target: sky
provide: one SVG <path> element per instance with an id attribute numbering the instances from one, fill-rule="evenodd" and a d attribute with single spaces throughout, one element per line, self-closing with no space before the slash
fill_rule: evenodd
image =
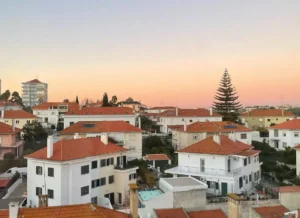
<path id="1" fill-rule="evenodd" d="M 36 0 L 18 1 L 2 0 L 0 4 L 0 78 L 2 82 L 2 91 L 8 89 L 21 92 L 21 83 L 37 78 L 49 85 L 49 101 L 61 101 L 66 98 L 74 101 L 77 94 L 80 99 L 88 98 L 94 100 L 102 98 L 104 91 L 110 96 L 115 95 L 121 100 L 131 97 L 149 106 L 171 105 L 185 108 L 208 107 L 212 104 L 217 87 L 225 68 L 228 69 L 243 105 L 261 105 L 300 104 L 299 84 L 300 78 L 300 0 L 265 0 L 239 1 L 230 0 L 224 1 L 218 0 L 125 0 L 58 0 L 44 1 Z"/>

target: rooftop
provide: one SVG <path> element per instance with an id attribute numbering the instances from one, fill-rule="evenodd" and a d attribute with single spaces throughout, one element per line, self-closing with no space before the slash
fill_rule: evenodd
<path id="1" fill-rule="evenodd" d="M 26 82 L 24 83 L 43 83 L 37 79 L 34 79 Z"/>
<path id="2" fill-rule="evenodd" d="M 160 114 L 161 117 L 172 117 L 176 116 L 181 117 L 215 117 L 221 117 L 221 115 L 214 112 L 213 112 L 212 116 L 210 115 L 210 111 L 206 109 L 202 108 L 192 109 L 182 109 L 178 108 L 178 115 L 176 115 L 176 110 L 169 110 L 165 111 Z"/>
<path id="3" fill-rule="evenodd" d="M 33 119 L 37 118 L 36 116 L 30 113 L 23 110 L 8 110 L 4 112 L 4 119 L 18 119 L 16 118 L 23 119 L 27 119 L 25 118 Z"/>
<path id="4" fill-rule="evenodd" d="M 172 208 L 170 209 L 154 209 L 155 212 L 158 218 L 188 218 L 187 214 L 186 213 L 183 209 L 184 208 Z"/>
<path id="5" fill-rule="evenodd" d="M 163 110 L 174 109 L 177 107 L 171 106 L 156 106 L 158 107 L 154 107 L 147 109 L 150 110 L 158 110 L 162 109 Z"/>
<path id="6" fill-rule="evenodd" d="M 29 217 L 36 217 L 49 218 L 53 217 L 66 218 L 83 218 L 81 217 L 90 218 L 128 218 L 128 214 L 123 213 L 102 207 L 93 205 L 89 203 L 87 204 L 70 205 L 64 206 L 57 206 L 41 208 L 20 208 L 18 214 L 18 218 Z M 9 218 L 9 210 L 0 210 L 0 218 Z"/>
<path id="7" fill-rule="evenodd" d="M 0 179 L 0 188 L 4 188 L 7 187 L 7 186 L 9 183 L 11 179 Z"/>
<path id="8" fill-rule="evenodd" d="M 0 122 L 0 134 L 15 134 L 21 132 L 22 130 L 18 128 L 15 128 L 15 131 L 13 131 L 13 127 L 12 126 L 5 123 Z"/>
<path id="9" fill-rule="evenodd" d="M 280 188 L 279 186 L 279 191 L 280 193 L 295 192 L 300 192 L 300 186 L 281 186 Z"/>
<path id="10" fill-rule="evenodd" d="M 241 114 L 242 118 L 244 116 L 289 116 L 291 117 L 295 115 L 292 112 L 280 109 L 257 109 L 255 110 L 254 110 Z"/>
<path id="11" fill-rule="evenodd" d="M 132 108 L 124 107 L 84 107 L 84 108 L 72 111 L 70 111 L 64 115 L 134 115 L 133 110 Z"/>
<path id="12" fill-rule="evenodd" d="M 17 106 L 22 107 L 17 104 L 10 101 L 1 100 L 0 103 L 0 105 L 1 107 L 6 106 Z"/>
<path id="13" fill-rule="evenodd" d="M 254 211 L 262 217 L 260 218 L 282 218 L 284 214 L 285 213 L 289 211 L 284 207 L 281 205 L 277 205 L 279 206 L 273 206 L 259 207 L 253 208 Z"/>
<path id="14" fill-rule="evenodd" d="M 201 211 L 187 212 L 189 218 L 203 218 L 201 217 L 206 218 L 227 218 L 227 217 L 223 211 L 219 209 L 215 210 L 205 210 Z"/>
<path id="15" fill-rule="evenodd" d="M 68 106 L 69 111 L 70 110 L 74 110 L 79 109 L 79 105 L 75 102 L 46 102 L 41 104 L 40 104 L 33 107 L 31 108 L 34 110 L 47 110 L 51 107 L 58 106 L 56 107 L 61 106 Z"/>
<path id="16" fill-rule="evenodd" d="M 53 155 L 51 158 L 47 158 L 47 147 L 41 149 L 24 157 L 28 158 L 48 160 L 55 161 L 65 161 L 78 159 L 95 156 L 114 153 L 124 152 L 128 150 L 117 145 L 111 143 L 105 144 L 98 138 L 81 138 L 77 139 L 63 140 L 56 142 L 53 146 Z"/>
<path id="17" fill-rule="evenodd" d="M 228 138 L 228 137 L 224 135 L 220 135 L 218 136 L 212 136 L 195 143 L 187 147 L 177 151 L 179 152 L 194 153 L 209 154 L 226 155 L 233 154 L 237 154 L 248 150 L 254 148 L 251 146 L 246 144 L 239 141 L 234 141 Z M 213 138 L 214 137 L 220 137 L 220 143 L 215 142 Z"/>
<path id="18" fill-rule="evenodd" d="M 164 188 L 162 190 L 166 192 L 178 192 L 196 190 L 194 189 L 201 190 L 206 190 L 207 188 L 207 184 L 200 181 L 191 177 L 180 177 L 176 178 L 160 178 L 159 182 L 159 186 Z"/>
<path id="19" fill-rule="evenodd" d="M 170 160 L 168 156 L 165 154 L 147 154 L 145 157 L 146 160 L 151 160 L 149 161 L 154 160 Z"/>
<path id="20" fill-rule="evenodd" d="M 275 125 L 270 127 L 270 129 L 281 129 L 296 130 L 300 130 L 300 119 L 293 119 L 288 121 Z"/>
<path id="21" fill-rule="evenodd" d="M 92 133 L 113 132 L 142 132 L 142 130 L 124 121 L 81 121 L 72 125 L 65 129 L 60 132 L 61 135 L 67 135 L 77 133 Z"/>
<path id="22" fill-rule="evenodd" d="M 177 178 L 164 178 L 162 179 L 166 181 L 166 182 L 174 187 L 179 186 L 194 186 L 201 185 L 203 184 L 199 183 L 200 182 L 192 178 L 188 177 L 179 177 Z"/>
<path id="23" fill-rule="evenodd" d="M 158 218 L 225 218 L 227 217 L 223 211 L 219 209 L 217 210 L 205 210 L 199 211 L 187 212 L 182 208 L 172 208 L 170 209 L 155 209 L 155 212 Z"/>

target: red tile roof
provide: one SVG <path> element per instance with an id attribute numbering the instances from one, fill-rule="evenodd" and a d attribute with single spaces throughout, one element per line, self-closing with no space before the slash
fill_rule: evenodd
<path id="1" fill-rule="evenodd" d="M 280 193 L 293 192 L 300 192 L 300 186 L 281 186 L 283 187 L 279 187 L 279 191 Z"/>
<path id="2" fill-rule="evenodd" d="M 262 217 L 260 218 L 282 218 L 284 214 L 285 213 L 289 211 L 284 207 L 281 205 L 277 206 L 273 206 L 259 207 L 253 208 L 254 211 Z"/>
<path id="3" fill-rule="evenodd" d="M 262 151 L 258 150 L 245 150 L 247 151 L 243 151 L 241 152 L 236 154 L 236 155 L 241 156 L 245 156 L 246 157 L 255 155 L 260 153 Z"/>
<path id="4" fill-rule="evenodd" d="M 178 117 L 211 117 L 210 112 L 209 110 L 203 108 L 191 109 L 179 109 L 178 107 Z M 168 110 L 163 112 L 159 115 L 162 117 L 172 117 L 176 116 L 176 110 Z M 213 113 L 212 117 L 221 117 L 221 115 L 214 112 Z"/>
<path id="5" fill-rule="evenodd" d="M 81 109 L 83 110 L 77 110 L 71 111 L 65 114 L 66 115 L 132 115 L 134 114 L 132 108 L 124 107 L 85 107 Z"/>
<path id="6" fill-rule="evenodd" d="M 154 107 L 147 109 L 150 110 L 163 110 L 174 109 L 177 107 L 169 106 L 157 106 L 159 107 Z"/>
<path id="7" fill-rule="evenodd" d="M 269 109 L 265 110 L 261 109 L 256 109 L 258 110 L 253 110 L 242 114 L 241 116 L 243 117 L 244 116 L 289 116 L 291 117 L 295 115 L 292 112 L 283 110 L 281 109 Z"/>
<path id="8" fill-rule="evenodd" d="M 4 188 L 7 187 L 7 186 L 11 179 L 0 179 L 0 188 Z"/>
<path id="9" fill-rule="evenodd" d="M 65 129 L 60 132 L 61 135 L 68 135 L 76 133 L 92 133 L 113 132 L 142 132 L 142 130 L 124 121 L 81 121 L 72 125 Z"/>
<path id="10" fill-rule="evenodd" d="M 287 121 L 270 127 L 268 128 L 272 129 L 283 129 L 296 130 L 300 130 L 300 119 L 294 119 Z"/>
<path id="11" fill-rule="evenodd" d="M 68 106 L 69 111 L 72 110 L 70 111 L 74 110 L 78 110 L 79 109 L 79 105 L 77 103 L 73 102 L 47 102 L 40 104 L 33 107 L 31 108 L 34 110 L 47 110 L 51 107 L 56 106 Z"/>
<path id="12" fill-rule="evenodd" d="M 227 217 L 223 211 L 219 209 L 215 210 L 208 210 L 204 211 L 206 210 L 201 211 L 187 212 L 187 213 L 189 217 L 190 218 L 227 218 Z"/>
<path id="13" fill-rule="evenodd" d="M 182 208 L 172 208 L 170 209 L 154 209 L 154 211 L 155 211 L 158 218 L 188 218 L 187 214 L 185 212 Z"/>
<path id="14" fill-rule="evenodd" d="M 300 144 L 295 146 L 294 145 L 293 149 L 299 149 L 300 148 Z"/>
<path id="15" fill-rule="evenodd" d="M 22 107 L 17 104 L 9 101 L 2 100 L 1 99 L 0 104 L 1 107 L 6 106 L 17 106 Z"/>
<path id="16" fill-rule="evenodd" d="M 220 135 L 220 144 L 216 143 L 213 139 L 213 136 L 207 138 L 203 140 L 198 142 L 178 151 L 179 152 L 193 153 L 212 154 L 224 155 L 233 154 L 237 154 L 243 151 L 245 151 L 254 148 L 251 146 L 246 144 L 239 141 L 234 141 L 230 140 L 227 136 L 223 135 Z"/>
<path id="17" fill-rule="evenodd" d="M 43 83 L 37 79 L 34 79 L 26 82 L 24 83 Z"/>
<path id="18" fill-rule="evenodd" d="M 128 218 L 128 214 L 127 214 L 113 210 L 98 206 L 89 203 L 87 204 L 70 205 L 62 206 L 56 206 L 41 208 L 19 208 L 18 218 L 50 218 L 54 217 L 63 218 Z M 0 218 L 9 218 L 9 210 L 0 210 Z"/>
<path id="19" fill-rule="evenodd" d="M 37 118 L 36 116 L 23 110 L 9 110 L 4 112 L 4 119 L 24 119 L 28 118 L 29 119 L 33 119 Z"/>
<path id="20" fill-rule="evenodd" d="M 210 132 L 248 132 L 252 131 L 252 130 L 248 128 L 241 125 L 236 124 L 231 122 L 226 121 L 208 122 L 210 121 L 206 122 L 196 122 L 191 124 L 187 126 L 186 131 L 187 132 L 191 133 Z M 184 127 L 183 126 L 177 131 L 184 131 Z"/>
<path id="21" fill-rule="evenodd" d="M 105 144 L 98 138 L 81 138 L 79 139 L 63 140 L 56 142 L 53 146 L 53 155 L 51 158 L 47 158 L 47 147 L 41 149 L 24 157 L 29 158 L 40 159 L 56 161 L 65 161 L 79 159 L 87 157 L 96 156 L 106 154 L 124 152 L 128 150 L 117 145 L 111 143 Z"/>
<path id="22" fill-rule="evenodd" d="M 165 154 L 147 154 L 145 157 L 146 160 L 170 160 L 168 156 Z"/>
<path id="23" fill-rule="evenodd" d="M 3 134 L 15 134 L 21 132 L 22 130 L 18 128 L 17 129 L 16 127 L 14 132 L 12 126 L 9 125 L 5 123 L 0 122 L 0 135 Z"/>

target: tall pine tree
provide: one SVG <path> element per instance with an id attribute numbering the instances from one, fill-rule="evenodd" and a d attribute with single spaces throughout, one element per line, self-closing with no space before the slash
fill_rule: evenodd
<path id="1" fill-rule="evenodd" d="M 239 122 L 239 117 L 242 106 L 238 100 L 239 97 L 236 90 L 233 86 L 231 82 L 231 78 L 227 70 L 228 69 L 225 69 L 215 96 L 215 100 L 213 104 L 213 109 L 218 113 L 222 115 L 224 121 Z"/>
<path id="2" fill-rule="evenodd" d="M 104 93 L 102 103 L 102 107 L 109 107 L 110 105 L 108 100 L 108 96 L 107 93 Z"/>
<path id="3" fill-rule="evenodd" d="M 77 95 L 76 98 L 76 103 L 79 104 L 79 100 Z"/>

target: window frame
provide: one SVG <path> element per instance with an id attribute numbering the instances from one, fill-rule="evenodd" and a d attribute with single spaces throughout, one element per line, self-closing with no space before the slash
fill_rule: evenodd
<path id="1" fill-rule="evenodd" d="M 54 190 L 52 189 L 48 189 L 47 192 L 49 200 L 50 199 L 54 199 Z M 52 191 L 52 197 L 51 194 L 50 193 L 51 193 Z M 49 194 L 49 190 L 50 192 Z"/>
<path id="2" fill-rule="evenodd" d="M 84 196 L 89 194 L 89 186 L 85 186 L 81 187 L 81 196 Z M 86 190 L 87 190 L 87 191 L 86 192 Z"/>
<path id="3" fill-rule="evenodd" d="M 114 175 L 110 175 L 112 176 L 109 176 L 108 180 L 108 184 L 113 184 L 114 182 Z"/>
<path id="4" fill-rule="evenodd" d="M 40 187 L 36 187 L 36 196 L 42 195 L 42 188 Z M 38 191 L 39 189 L 40 191 L 41 192 Z"/>
<path id="5" fill-rule="evenodd" d="M 97 169 L 98 167 L 98 161 L 96 160 L 94 161 L 92 161 L 91 164 L 91 169 Z"/>
<path id="6" fill-rule="evenodd" d="M 36 175 L 43 175 L 43 167 L 41 166 L 36 166 Z M 41 171 L 38 170 L 39 168 L 40 170 Z"/>
<path id="7" fill-rule="evenodd" d="M 89 165 L 85 165 L 81 166 L 81 175 L 84 175 L 89 174 Z M 88 170 L 86 171 L 88 172 L 84 172 L 84 169 Z"/>
<path id="8" fill-rule="evenodd" d="M 54 168 L 52 167 L 48 167 L 48 177 L 54 177 Z M 50 175 L 51 170 L 50 172 L 51 169 L 52 171 L 52 175 Z"/>

